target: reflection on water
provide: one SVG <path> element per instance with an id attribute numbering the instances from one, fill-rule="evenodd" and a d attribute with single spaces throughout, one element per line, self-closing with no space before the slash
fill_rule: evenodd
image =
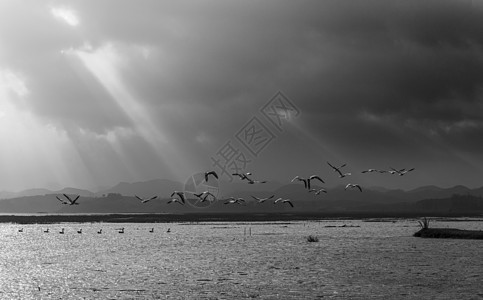
<path id="1" fill-rule="evenodd" d="M 0 224 L 0 299 L 245 299 L 314 299 L 318 298 L 353 299 L 402 299 L 423 298 L 450 299 L 483 299 L 483 242 L 478 240 L 424 239 L 411 237 L 418 229 L 416 221 L 379 222 L 349 221 L 328 221 L 280 223 L 262 223 L 136 224 L 110 224 L 106 223 L 31 225 Z M 449 227 L 482 230 L 483 222 L 439 222 L 430 223 L 434 227 Z M 307 243 L 306 235 L 317 235 L 319 243 Z M 345 224 L 361 227 L 325 227 Z M 124 234 L 118 233 L 120 227 L 125 227 Z M 65 234 L 59 234 L 63 227 Z M 102 227 L 102 234 L 97 233 Z"/>

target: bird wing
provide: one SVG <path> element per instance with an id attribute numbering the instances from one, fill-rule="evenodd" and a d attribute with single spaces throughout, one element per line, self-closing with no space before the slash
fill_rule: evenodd
<path id="1" fill-rule="evenodd" d="M 65 197 L 70 201 L 68 202 L 72 202 L 72 200 L 67 194 L 63 194 L 64 198 Z"/>
<path id="2" fill-rule="evenodd" d="M 293 203 L 289 200 L 286 200 L 282 202 L 287 203 L 292 207 L 294 207 Z"/>
<path id="3" fill-rule="evenodd" d="M 355 187 L 357 187 L 360 191 L 361 193 L 362 191 L 362 189 L 360 185 L 356 184 Z"/>
<path id="4" fill-rule="evenodd" d="M 144 199 L 136 195 L 134 195 L 138 200 L 143 201 Z"/>
<path id="5" fill-rule="evenodd" d="M 73 205 L 80 197 L 80 195 L 77 195 L 75 199 L 71 201 Z"/>

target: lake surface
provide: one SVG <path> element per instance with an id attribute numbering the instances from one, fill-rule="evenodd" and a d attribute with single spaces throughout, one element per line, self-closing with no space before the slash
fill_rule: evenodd
<path id="1" fill-rule="evenodd" d="M 417 220 L 399 220 L 392 222 L 370 222 L 362 220 L 329 220 L 329 221 L 229 223 L 231 222 L 128 224 L 97 223 L 32 225 L 0 224 L 0 299 L 349 299 L 483 299 L 483 240 L 424 239 L 411 237 L 418 229 Z M 430 223 L 431 227 L 447 227 L 463 229 L 483 230 L 483 221 L 450 222 L 441 220 Z M 309 234 L 319 237 L 319 242 L 310 243 L 305 240 Z M 124 234 L 118 233 L 120 227 L 125 227 Z M 345 225 L 358 227 L 325 227 Z M 63 227 L 65 234 L 58 234 Z"/>

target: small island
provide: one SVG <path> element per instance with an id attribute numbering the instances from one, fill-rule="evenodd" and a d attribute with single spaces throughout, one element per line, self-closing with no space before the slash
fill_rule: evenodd
<path id="1" fill-rule="evenodd" d="M 479 230 L 466 230 L 450 228 L 429 228 L 429 224 L 430 222 L 428 218 L 423 218 L 422 220 L 418 221 L 421 228 L 418 232 L 414 233 L 414 237 L 433 238 L 444 238 L 465 239 L 483 239 L 483 231 Z"/>
<path id="2" fill-rule="evenodd" d="M 444 238 L 465 239 L 483 239 L 483 231 L 479 230 L 465 230 L 449 228 L 424 228 L 413 234 L 415 237 L 432 238 Z"/>

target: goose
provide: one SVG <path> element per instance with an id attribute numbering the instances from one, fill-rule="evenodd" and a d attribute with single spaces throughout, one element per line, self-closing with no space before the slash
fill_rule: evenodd
<path id="1" fill-rule="evenodd" d="M 167 233 L 170 233 L 171 232 L 170 228 L 168 228 Z"/>
<path id="2" fill-rule="evenodd" d="M 81 227 L 78 231 L 77 229 L 77 233 L 82 234 L 82 229 Z"/>
<path id="3" fill-rule="evenodd" d="M 151 233 L 153 233 L 154 232 L 154 228 L 152 228 L 148 231 Z"/>
<path id="4" fill-rule="evenodd" d="M 271 196 L 264 198 L 259 198 L 255 196 L 250 196 L 253 198 L 259 202 L 257 203 L 262 203 L 266 201 L 267 200 L 271 199 L 276 195 L 271 195 Z"/>
<path id="5" fill-rule="evenodd" d="M 361 191 L 359 192 L 362 192 L 362 189 L 360 185 L 358 184 L 352 184 L 350 183 L 345 186 L 345 190 L 347 190 L 349 188 L 357 188 Z"/>
<path id="6" fill-rule="evenodd" d="M 247 178 L 248 182 L 248 184 L 260 184 L 267 183 L 267 181 L 254 180 Z"/>
<path id="7" fill-rule="evenodd" d="M 170 204 L 174 202 L 177 203 L 181 204 L 179 205 L 184 205 L 184 202 L 181 200 L 177 198 L 173 198 L 171 199 L 166 203 L 169 204 Z"/>
<path id="8" fill-rule="evenodd" d="M 399 171 L 399 176 L 402 176 L 409 172 L 413 171 L 414 170 L 416 169 L 414 168 L 412 168 L 408 170 L 404 170 L 400 172 Z"/>
<path id="9" fill-rule="evenodd" d="M 18 232 L 24 232 L 24 230 L 25 229 L 22 228 L 18 229 Z"/>
<path id="10" fill-rule="evenodd" d="M 59 230 L 59 234 L 64 234 L 64 228 L 62 228 L 60 232 Z"/>
<path id="11" fill-rule="evenodd" d="M 122 229 L 121 227 L 118 231 L 118 233 L 124 234 L 122 233 L 124 233 L 124 226 Z"/>
<path id="12" fill-rule="evenodd" d="M 47 228 L 47 229 L 42 232 L 46 233 L 49 233 L 49 228 Z"/>
<path id="13" fill-rule="evenodd" d="M 218 178 L 218 174 L 214 171 L 208 171 L 204 173 L 204 177 L 206 182 L 208 182 L 209 179 L 209 175 L 211 175 L 215 177 L 217 180 Z"/>
<path id="14" fill-rule="evenodd" d="M 156 195 L 150 198 L 142 198 L 136 195 L 135 196 L 136 198 L 142 202 L 140 203 L 144 203 L 143 204 L 148 202 L 152 200 L 154 200 L 158 198 L 158 196 Z"/>
<path id="15" fill-rule="evenodd" d="M 172 198 L 174 196 L 177 195 L 184 205 L 186 201 L 185 194 L 185 193 L 181 191 L 174 191 L 171 195 Z"/>
<path id="16" fill-rule="evenodd" d="M 97 231 L 98 234 L 102 234 L 102 228 Z"/>
<path id="17" fill-rule="evenodd" d="M 294 207 L 293 203 L 289 200 L 291 199 L 287 199 L 279 198 L 275 200 L 274 203 L 274 204 L 281 203 L 287 203 L 292 207 Z"/>
<path id="18" fill-rule="evenodd" d="M 368 173 L 377 172 L 381 172 L 379 170 L 370 168 L 371 169 L 364 170 L 360 173 Z"/>
<path id="19" fill-rule="evenodd" d="M 307 183 L 308 183 L 307 179 L 303 178 L 299 176 L 295 176 L 291 181 L 292 182 L 296 181 L 294 180 L 303 181 L 305 189 L 306 188 L 308 187 Z"/>

